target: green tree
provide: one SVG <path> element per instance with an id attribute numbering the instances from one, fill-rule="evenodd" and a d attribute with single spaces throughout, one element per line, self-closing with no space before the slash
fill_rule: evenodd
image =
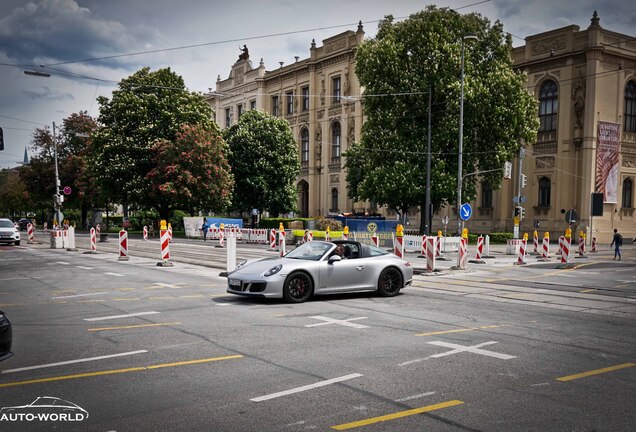
<path id="1" fill-rule="evenodd" d="M 490 21 L 478 14 L 462 15 L 449 9 L 430 6 L 426 10 L 414 14 L 404 21 L 394 22 L 390 15 L 380 22 L 377 38 L 365 42 L 358 49 L 356 59 L 356 74 L 367 95 L 364 100 L 365 121 L 360 142 L 355 144 L 346 152 L 348 193 L 352 199 L 369 199 L 402 211 L 417 205 L 424 208 L 427 151 L 428 95 L 432 88 L 432 134 L 431 201 L 435 208 L 455 203 L 457 186 L 460 89 L 462 38 L 468 33 L 475 33 L 480 40 L 465 46 L 463 173 L 486 172 L 480 178 L 496 188 L 500 185 L 504 161 L 513 159 L 523 140 L 530 142 L 535 139 L 538 126 L 535 99 L 525 88 L 525 76 L 512 70 L 511 41 L 500 22 L 491 25 Z M 467 176 L 463 182 L 463 201 L 469 201 L 476 196 L 476 176 Z"/>
<path id="2" fill-rule="evenodd" d="M 224 137 L 230 148 L 230 164 L 235 181 L 233 197 L 233 207 L 239 211 L 248 211 L 255 208 L 261 211 L 267 210 L 274 215 L 296 210 L 297 196 L 295 181 L 299 173 L 300 165 L 297 147 L 292 131 L 287 121 L 269 115 L 263 111 L 251 110 L 242 115 L 237 123 L 224 131 Z"/>
<path id="3" fill-rule="evenodd" d="M 218 130 L 208 130 L 200 126 L 183 125 L 174 141 L 162 140 L 157 141 L 153 148 L 155 166 L 146 176 L 150 186 L 149 197 L 155 204 L 155 208 L 163 219 L 168 218 L 170 210 L 175 208 L 221 212 L 230 206 L 233 181 L 227 157 L 228 149 Z"/>
<path id="4" fill-rule="evenodd" d="M 16 213 L 22 214 L 24 212 L 30 210 L 26 185 L 17 171 L 5 169 L 6 170 L 0 170 L 0 214 L 1 214 L 11 217 Z"/>
<path id="5" fill-rule="evenodd" d="M 201 95 L 187 91 L 182 77 L 167 68 L 152 71 L 148 68 L 143 68 L 129 77 L 120 81 L 110 100 L 104 97 L 99 97 L 100 113 L 98 120 L 101 126 L 93 136 L 94 152 L 91 163 L 98 180 L 110 202 L 119 202 L 123 204 L 126 216 L 128 204 L 132 203 L 144 208 L 152 208 L 156 205 L 150 196 L 147 175 L 154 167 L 153 158 L 153 145 L 159 139 L 174 141 L 182 125 L 186 124 L 199 125 L 208 130 L 213 130 L 212 111 Z"/>

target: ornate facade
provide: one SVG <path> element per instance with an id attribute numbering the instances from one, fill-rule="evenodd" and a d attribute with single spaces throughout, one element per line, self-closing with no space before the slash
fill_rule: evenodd
<path id="1" fill-rule="evenodd" d="M 525 157 L 514 162 L 512 179 L 503 181 L 501 189 L 492 190 L 485 183 L 478 187 L 478 197 L 473 203 L 474 215 L 466 224 L 470 231 L 482 233 L 512 231 L 516 203 L 512 202 L 519 193 L 520 171 L 527 177 L 527 185 L 521 191 L 525 217 L 521 222 L 521 232 L 532 232 L 537 221 L 541 232 L 550 231 L 552 236 L 561 235 L 567 226 L 563 212 L 573 208 L 579 215 L 574 228 L 583 229 L 603 241 L 611 239 L 611 233 L 615 227 L 627 237 L 636 237 L 636 223 L 634 217 L 634 183 L 636 177 L 636 38 L 603 29 L 595 12 L 588 29 L 582 30 L 574 25 L 527 37 L 525 45 L 512 49 L 514 68 L 527 73 L 527 89 L 537 97 L 537 109 L 541 124 L 536 143 L 525 143 Z M 262 60 L 257 68 L 253 68 L 246 47 L 225 81 L 218 77 L 215 91 L 207 95 L 220 127 L 229 127 L 246 109 L 260 109 L 288 120 L 297 139 L 302 169 L 297 184 L 299 195 L 298 207 L 302 216 L 314 216 L 346 212 L 371 210 L 368 203 L 355 203 L 348 199 L 342 154 L 354 140 L 359 139 L 363 118 L 360 86 L 354 73 L 356 48 L 363 40 L 364 32 L 360 24 L 356 32 L 348 31 L 324 40 L 322 46 L 311 43 L 309 57 L 267 72 Z M 617 169 L 609 174 L 617 177 L 616 200 L 605 199 L 602 216 L 591 218 L 591 194 L 598 191 L 596 178 L 600 124 L 615 124 L 620 131 Z M 457 216 L 454 206 L 448 206 L 434 214 L 432 230 L 444 229 L 441 220 L 448 215 L 451 228 Z M 412 226 L 419 226 L 419 213 L 410 214 Z M 384 209 L 378 209 L 390 217 L 394 215 Z"/>

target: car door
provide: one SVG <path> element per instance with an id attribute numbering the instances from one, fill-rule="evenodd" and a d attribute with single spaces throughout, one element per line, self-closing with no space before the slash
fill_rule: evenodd
<path id="1" fill-rule="evenodd" d="M 326 261 L 321 262 L 320 271 L 320 292 L 335 292 L 356 290 L 369 288 L 366 285 L 368 267 L 365 259 L 355 258 L 357 259 L 344 259 L 330 263 Z"/>

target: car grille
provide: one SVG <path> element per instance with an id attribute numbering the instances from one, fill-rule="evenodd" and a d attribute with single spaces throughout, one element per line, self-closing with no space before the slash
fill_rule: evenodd
<path id="1" fill-rule="evenodd" d="M 231 290 L 235 291 L 246 292 L 262 292 L 265 290 L 267 283 L 265 282 L 242 282 L 240 286 L 234 285 L 229 284 L 228 280 L 228 286 Z"/>

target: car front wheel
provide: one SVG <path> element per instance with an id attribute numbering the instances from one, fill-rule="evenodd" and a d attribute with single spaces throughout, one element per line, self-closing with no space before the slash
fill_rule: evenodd
<path id="1" fill-rule="evenodd" d="M 305 272 L 294 272 L 288 276 L 284 284 L 283 291 L 283 295 L 285 300 L 292 303 L 300 303 L 309 299 L 313 291 L 313 284 L 311 279 Z"/>
<path id="2" fill-rule="evenodd" d="M 378 282 L 378 291 L 379 295 L 385 297 L 389 297 L 394 296 L 398 294 L 402 286 L 402 278 L 401 274 L 399 270 L 395 268 L 387 268 L 381 272 Z"/>

